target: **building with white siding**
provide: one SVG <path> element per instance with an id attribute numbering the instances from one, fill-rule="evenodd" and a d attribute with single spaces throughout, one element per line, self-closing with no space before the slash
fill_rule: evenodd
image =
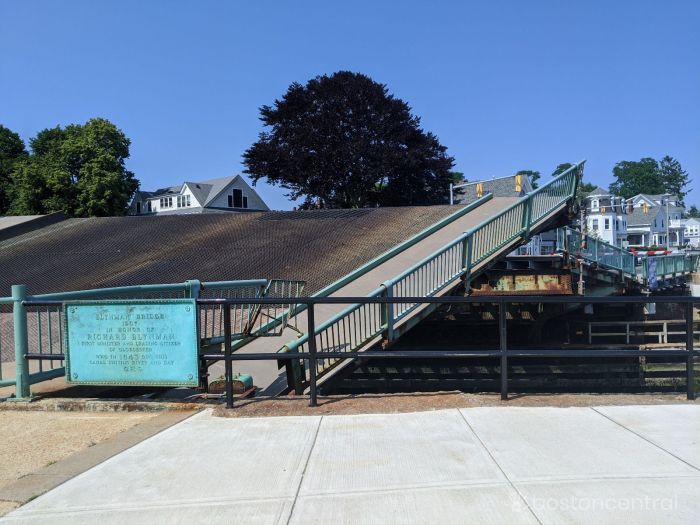
<path id="1" fill-rule="evenodd" d="M 596 187 L 585 199 L 587 228 L 588 233 L 608 243 L 621 247 L 627 247 L 628 225 L 628 216 L 629 206 L 623 198 L 615 196 L 600 187 Z"/>
<path id="2" fill-rule="evenodd" d="M 269 211 L 268 207 L 253 188 L 239 175 L 231 176 L 197 182 L 185 182 L 181 185 L 162 188 L 151 192 L 145 191 L 137 191 L 129 208 L 129 215 L 191 214 L 196 213 L 243 211 Z"/>

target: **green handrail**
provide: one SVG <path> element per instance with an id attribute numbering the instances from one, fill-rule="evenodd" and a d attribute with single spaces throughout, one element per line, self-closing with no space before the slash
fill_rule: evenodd
<path id="1" fill-rule="evenodd" d="M 484 263 L 492 256 L 508 247 L 516 240 L 529 238 L 531 229 L 537 226 L 558 208 L 574 199 L 585 161 L 581 161 L 550 181 L 494 216 L 476 226 L 368 294 L 368 297 L 387 296 L 391 297 L 432 296 L 448 287 L 458 279 L 463 277 L 468 280 L 484 268 Z M 420 306 L 415 304 L 365 304 L 349 306 L 320 325 L 315 330 L 317 351 L 355 351 L 383 332 L 391 342 L 396 336 L 395 324 Z M 308 342 L 308 333 L 282 347 L 281 351 L 305 351 L 305 346 Z M 325 372 L 337 359 L 319 359 L 317 364 L 319 374 Z M 435 305 L 426 305 L 426 310 Z"/>
<path id="2" fill-rule="evenodd" d="M 591 236 L 582 233 L 569 227 L 557 229 L 557 251 L 566 252 L 574 256 L 580 257 L 585 260 L 603 267 L 617 270 L 632 277 L 636 277 L 635 262 L 635 256 L 631 252 Z"/>
<path id="3" fill-rule="evenodd" d="M 141 298 L 161 294 L 176 294 L 182 297 L 194 298 L 212 293 L 222 293 L 228 290 L 254 289 L 258 290 L 265 289 L 270 282 L 266 279 L 206 282 L 193 280 L 177 283 L 127 286 L 30 295 L 26 293 L 26 285 L 16 285 L 12 287 L 13 296 L 0 298 L 0 305 L 13 304 L 13 339 L 16 370 L 14 378 L 3 379 L 0 375 L 0 387 L 15 386 L 15 398 L 24 399 L 30 397 L 30 385 L 39 382 L 61 376 L 64 370 L 62 366 L 53 368 L 53 361 L 39 361 L 39 372 L 30 373 L 26 355 L 29 349 L 28 324 L 29 315 L 24 301 L 64 301 L 94 299 L 105 299 L 115 297 Z M 32 312 L 32 322 L 36 315 L 37 335 L 37 353 L 63 354 L 63 310 L 59 305 Z M 47 340 L 47 352 L 44 352 L 43 340 Z M 48 363 L 50 370 L 44 370 L 44 363 Z M 208 325 L 205 312 L 204 327 Z M 4 335 L 0 332 L 0 346 Z M 45 320 L 45 330 L 42 335 L 42 327 Z M 60 364 L 62 360 L 55 359 Z"/>

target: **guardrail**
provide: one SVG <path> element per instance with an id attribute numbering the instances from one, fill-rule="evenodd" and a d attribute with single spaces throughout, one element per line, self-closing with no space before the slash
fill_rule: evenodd
<path id="1" fill-rule="evenodd" d="M 698 271 L 699 256 L 682 254 L 651 256 L 641 258 L 641 262 L 637 265 L 637 257 L 633 253 L 589 235 L 585 235 L 578 231 L 566 227 L 557 229 L 557 251 L 565 252 L 574 257 L 578 257 L 602 267 L 617 270 L 631 278 L 652 286 L 656 283 L 649 283 L 650 278 L 663 279 Z"/>
<path id="2" fill-rule="evenodd" d="M 663 280 L 677 275 L 681 275 L 694 272 L 698 270 L 699 257 L 695 255 L 674 254 L 670 255 L 648 256 L 641 259 L 641 274 L 640 276 L 644 283 L 653 286 L 656 282 L 649 282 L 655 278 Z"/>
<path id="3" fill-rule="evenodd" d="M 255 279 L 251 280 L 208 282 L 189 280 L 182 283 L 159 284 L 95 289 L 32 295 L 27 294 L 26 285 L 16 285 L 12 287 L 12 297 L 0 297 L 0 352 L 4 352 L 2 362 L 15 361 L 15 378 L 4 378 L 0 366 L 0 387 L 14 386 L 16 399 L 30 398 L 30 385 L 64 375 L 63 357 L 65 344 L 63 301 L 111 299 L 156 299 L 179 298 L 230 299 L 249 297 L 252 301 L 238 303 L 232 317 L 233 327 L 232 337 L 253 337 L 279 335 L 294 316 L 294 308 L 285 307 L 289 303 L 260 303 L 255 301 L 267 298 L 287 300 L 301 295 L 306 284 L 302 281 Z M 224 343 L 224 332 L 223 312 L 220 307 L 203 305 L 198 310 L 198 335 L 204 344 L 213 345 Z M 28 355 L 33 355 L 34 369 L 30 369 Z M 13 354 L 9 356 L 8 348 L 13 348 Z"/>
<path id="4" fill-rule="evenodd" d="M 628 251 L 591 236 L 583 234 L 568 227 L 557 229 L 557 250 L 568 253 L 573 256 L 582 258 L 603 267 L 617 270 L 632 277 L 636 277 L 635 260 L 635 255 Z"/>
<path id="5" fill-rule="evenodd" d="M 368 298 L 432 297 L 449 287 L 460 278 L 465 278 L 468 282 L 490 257 L 510 247 L 515 240 L 529 238 L 530 231 L 537 226 L 555 210 L 574 198 L 579 180 L 582 175 L 585 161 L 581 161 L 550 181 L 491 218 L 474 227 L 423 260 L 414 265 L 368 294 Z M 365 345 L 385 332 L 386 340 L 390 342 L 418 321 L 418 316 L 396 327 L 423 303 L 406 301 L 384 303 L 380 309 L 376 304 L 367 302 L 351 305 L 316 328 L 314 342 L 322 351 L 351 352 Z M 287 344 L 280 352 L 303 352 L 310 341 L 308 333 Z M 331 358 L 318 360 L 319 374 L 327 371 L 338 359 Z M 426 315 L 433 309 L 429 304 L 421 314 Z"/>
<path id="6" fill-rule="evenodd" d="M 426 348 L 406 351 L 374 350 L 363 352 L 327 345 L 319 345 L 318 337 L 309 339 L 304 349 L 298 347 L 286 353 L 237 353 L 232 351 L 230 337 L 225 345 L 224 353 L 201 354 L 199 358 L 211 361 L 226 361 L 226 398 L 228 407 L 233 407 L 232 378 L 232 362 L 247 360 L 274 360 L 306 362 L 308 367 L 309 406 L 316 406 L 318 371 L 322 363 L 342 359 L 361 359 L 384 358 L 390 359 L 415 358 L 439 359 L 444 358 L 496 357 L 500 359 L 500 393 L 502 399 L 508 399 L 508 359 L 513 357 L 524 358 L 541 358 L 545 357 L 566 358 L 667 357 L 684 359 L 686 364 L 686 392 L 688 399 L 695 399 L 694 370 L 694 358 L 700 357 L 700 347 L 695 347 L 693 335 L 693 305 L 700 302 L 700 297 L 680 296 L 660 296 L 653 299 L 656 303 L 675 303 L 683 306 L 685 313 L 685 347 L 665 349 L 644 348 L 636 349 L 625 348 L 567 349 L 513 349 L 508 347 L 507 316 L 509 305 L 529 303 L 598 304 L 623 303 L 646 304 L 651 300 L 645 296 L 583 297 L 577 296 L 548 296 L 504 296 L 392 297 L 307 297 L 294 299 L 294 303 L 304 305 L 307 310 L 307 333 L 318 333 L 320 328 L 315 326 L 315 306 L 322 304 L 351 304 L 375 311 L 385 311 L 388 307 L 407 302 L 411 304 L 454 305 L 473 303 L 486 303 L 498 305 L 499 349 L 447 350 L 443 348 Z M 232 306 L 251 299 L 204 300 L 197 303 L 224 305 L 224 311 L 229 311 Z M 380 328 L 387 330 L 387 324 L 380 324 Z"/>

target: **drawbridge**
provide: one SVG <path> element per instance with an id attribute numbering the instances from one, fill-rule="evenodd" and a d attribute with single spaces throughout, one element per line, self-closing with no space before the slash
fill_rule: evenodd
<path id="1" fill-rule="evenodd" d="M 490 193 L 479 195 L 475 202 L 457 209 L 455 213 L 348 274 L 343 278 L 315 294 L 324 297 L 442 297 L 473 278 L 536 233 L 550 228 L 570 211 L 583 170 L 583 160 L 546 184 L 522 197 L 495 197 Z M 307 323 L 306 312 L 298 307 L 289 314 L 279 332 L 286 344 L 280 345 L 280 338 L 255 337 L 255 332 L 235 342 L 233 351 L 245 353 L 307 352 L 310 335 L 314 337 L 319 358 L 316 369 L 320 384 L 342 365 L 343 359 L 323 359 L 323 352 L 357 352 L 381 342 L 387 347 L 435 309 L 435 304 L 394 303 L 353 305 L 325 304 L 315 306 L 315 334 L 303 333 Z M 235 371 L 252 375 L 265 394 L 276 394 L 290 386 L 300 393 L 307 374 L 300 362 L 290 362 L 285 373 L 280 373 L 273 363 L 261 361 L 239 361 L 240 367 Z M 223 365 L 212 365 L 209 376 L 216 376 L 219 368 Z"/>
<path id="2" fill-rule="evenodd" d="M 678 284 L 684 278 L 698 270 L 700 259 L 697 255 L 673 254 L 637 257 L 634 253 L 573 229 L 566 227 L 557 230 L 556 250 L 567 259 L 597 269 L 613 273 L 617 276 L 620 284 L 627 288 L 636 287 L 649 292 L 672 287 Z"/>

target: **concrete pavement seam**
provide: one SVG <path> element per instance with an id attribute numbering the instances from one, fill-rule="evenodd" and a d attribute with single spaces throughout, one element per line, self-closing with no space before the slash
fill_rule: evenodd
<path id="1" fill-rule="evenodd" d="M 456 409 L 469 430 L 478 441 L 483 448 L 506 479 L 511 487 L 518 495 L 537 522 L 542 525 L 542 522 L 531 507 L 522 493 L 509 477 L 498 462 L 491 452 L 471 425 L 464 414 L 461 409 Z"/>
<path id="2" fill-rule="evenodd" d="M 324 416 L 322 415 L 319 420 L 312 442 L 311 446 L 302 470 L 301 476 L 294 497 L 287 521 L 287 525 L 289 525 L 290 521 L 291 521 L 296 504 L 308 465 L 315 446 L 322 422 L 323 422 Z"/>
<path id="3" fill-rule="evenodd" d="M 617 421 L 611 417 L 593 407 L 588 407 L 593 411 L 617 425 L 633 434 L 648 443 L 659 449 L 678 460 L 687 465 L 696 471 L 700 472 L 700 468 L 692 464 L 673 453 L 667 450 L 658 444 L 639 433 L 629 428 L 623 424 Z"/>

